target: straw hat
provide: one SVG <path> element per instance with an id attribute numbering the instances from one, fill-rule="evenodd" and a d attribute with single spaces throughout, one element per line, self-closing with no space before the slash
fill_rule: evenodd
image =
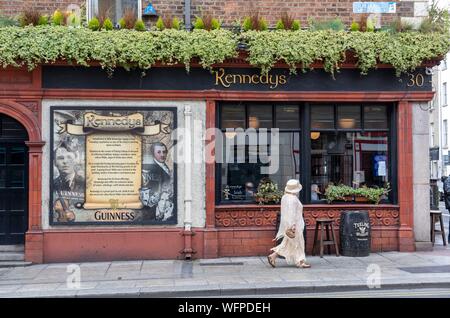
<path id="1" fill-rule="evenodd" d="M 299 182 L 299 181 L 295 179 L 292 179 L 288 181 L 285 188 L 285 192 L 292 193 L 297 193 L 301 191 L 302 190 L 302 186 Z"/>

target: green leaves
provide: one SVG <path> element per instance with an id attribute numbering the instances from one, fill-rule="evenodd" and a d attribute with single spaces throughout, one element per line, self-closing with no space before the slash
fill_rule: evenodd
<path id="1" fill-rule="evenodd" d="M 198 58 L 203 67 L 210 68 L 212 64 L 217 63 L 236 56 L 237 38 L 231 32 L 224 30 L 216 30 L 212 31 L 198 30 L 191 32 L 168 29 L 163 31 L 147 32 L 141 32 L 125 29 L 112 32 L 104 31 L 98 31 L 94 32 L 85 28 L 70 28 L 58 26 L 48 27 L 41 26 L 20 28 L 12 27 L 0 28 L 0 65 L 4 67 L 11 65 L 16 66 L 28 65 L 30 71 L 39 64 L 55 62 L 60 59 L 72 61 L 87 66 L 89 61 L 97 61 L 105 68 L 111 70 L 117 67 L 137 67 L 148 70 L 157 60 L 167 64 L 184 63 L 188 70 L 191 59 Z"/>
<path id="2" fill-rule="evenodd" d="M 347 52 L 353 53 L 358 59 L 357 65 L 364 75 L 371 69 L 375 69 L 378 63 L 391 64 L 396 70 L 398 76 L 403 72 L 407 72 L 417 67 L 425 60 L 443 56 L 450 50 L 450 39 L 446 34 L 438 33 L 425 34 L 417 32 L 409 32 L 393 34 L 386 32 L 352 32 L 325 30 L 316 31 L 302 30 L 293 32 L 278 30 L 270 32 L 261 32 L 251 31 L 241 34 L 243 40 L 248 46 L 250 64 L 260 67 L 263 73 L 268 72 L 277 61 L 283 60 L 289 65 L 292 73 L 296 72 L 297 68 L 304 70 L 309 69 L 314 62 L 323 62 L 324 69 L 332 74 L 340 69 L 340 65 L 344 60 Z"/>
<path id="3" fill-rule="evenodd" d="M 144 70 L 151 68 L 157 61 L 168 64 L 183 63 L 188 71 L 193 59 L 197 59 L 203 68 L 209 69 L 215 64 L 238 55 L 238 42 L 246 44 L 248 52 L 248 60 L 251 65 L 261 68 L 262 72 L 266 73 L 279 61 L 287 63 L 292 73 L 296 73 L 297 69 L 305 71 L 311 68 L 314 62 L 322 62 L 324 69 L 332 74 L 338 71 L 348 52 L 352 52 L 358 59 L 357 65 L 363 74 L 376 67 L 378 63 L 390 64 L 397 70 L 397 74 L 410 71 L 421 64 L 425 60 L 443 56 L 450 50 L 450 40 L 446 34 L 409 32 L 391 34 L 387 32 L 351 32 L 326 30 L 314 31 L 307 30 L 289 31 L 285 30 L 267 31 L 250 31 L 237 35 L 227 30 L 196 30 L 189 32 L 184 30 L 166 29 L 162 31 L 140 32 L 125 29 L 111 32 L 105 31 L 92 31 L 86 28 L 70 28 L 62 26 L 42 26 L 21 28 L 12 26 L 0 28 L 0 66 L 27 66 L 30 70 L 42 63 L 51 63 L 61 59 L 87 66 L 90 61 L 97 61 L 105 68 L 111 71 L 117 67 L 138 67 Z"/>

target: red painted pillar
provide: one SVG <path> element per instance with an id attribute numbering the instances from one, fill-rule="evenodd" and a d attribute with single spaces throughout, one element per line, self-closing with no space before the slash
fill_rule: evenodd
<path id="1" fill-rule="evenodd" d="M 39 142 L 32 142 L 30 141 L 25 143 L 29 148 L 29 202 L 28 206 L 29 220 L 28 232 L 26 233 L 25 244 L 25 260 L 34 263 L 43 263 L 44 259 L 43 254 L 43 242 L 42 221 L 42 217 L 41 213 L 42 209 L 42 204 L 41 200 L 42 192 L 42 148 L 46 142 L 41 141 Z"/>
<path id="2" fill-rule="evenodd" d="M 398 116 L 397 120 L 398 132 L 398 161 L 397 165 L 398 169 L 398 198 L 400 209 L 399 217 L 400 219 L 400 226 L 398 234 L 398 241 L 399 251 L 404 252 L 410 252 L 415 250 L 413 225 L 414 215 L 414 202 L 413 179 L 413 148 L 412 125 L 412 105 L 406 101 L 401 101 L 398 105 Z"/>
<path id="3" fill-rule="evenodd" d="M 205 207 L 206 209 L 206 226 L 204 234 L 204 258 L 214 258 L 218 257 L 218 234 L 215 225 L 215 161 L 211 159 L 215 154 L 214 150 L 209 153 L 207 149 L 214 149 L 215 141 L 214 137 L 211 137 L 209 141 L 206 141 L 207 148 L 206 157 L 206 183 L 205 187 L 206 199 L 205 197 L 206 203 Z M 206 129 L 212 129 L 216 127 L 216 103 L 212 100 L 208 100 L 206 104 Z"/>

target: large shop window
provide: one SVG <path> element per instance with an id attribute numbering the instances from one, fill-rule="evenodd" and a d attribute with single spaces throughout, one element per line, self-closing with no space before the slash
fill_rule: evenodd
<path id="1" fill-rule="evenodd" d="M 290 178 L 299 178 L 300 156 L 300 107 L 296 105 L 246 104 L 225 104 L 220 106 L 220 127 L 225 136 L 222 146 L 222 154 L 223 162 L 217 171 L 220 176 L 218 179 L 220 192 L 217 196 L 222 203 L 244 202 L 253 203 L 254 199 L 253 195 L 257 190 L 257 186 L 263 178 L 268 178 L 280 186 L 285 184 Z M 267 159 L 271 154 L 271 147 L 272 139 L 269 132 L 269 128 L 279 128 L 279 163 L 277 172 L 273 174 L 261 173 L 261 168 L 270 166 Z M 251 137 L 251 133 L 245 134 L 245 140 L 239 140 L 239 134 L 234 130 L 240 128 L 248 132 L 253 128 L 255 133 L 254 138 Z M 267 129 L 267 138 L 261 138 L 262 127 Z"/>
<path id="2" fill-rule="evenodd" d="M 392 119 L 394 107 L 383 104 L 293 104 L 244 103 L 221 103 L 218 108 L 218 124 L 224 136 L 221 144 L 216 142 L 216 156 L 219 152 L 222 159 L 216 166 L 216 199 L 218 204 L 253 203 L 258 184 L 264 179 L 268 178 L 278 185 L 279 190 L 283 191 L 285 183 L 292 178 L 299 179 L 303 185 L 303 190 L 300 195 L 304 203 L 325 203 L 324 193 L 327 186 L 343 184 L 356 188 L 364 186 L 373 187 L 385 187 L 389 184 L 393 190 L 382 202 L 394 202 L 396 196 L 395 171 L 391 169 L 391 163 L 395 161 L 392 145 L 395 141 L 391 130 L 395 131 Z M 271 174 L 261 173 L 261 168 L 270 164 L 264 159 L 271 155 L 271 145 L 275 144 L 268 137 L 267 141 L 253 138 L 247 133 L 244 142 L 238 140 L 237 127 L 248 133 L 250 127 L 256 132 L 272 128 L 279 128 L 279 159 L 278 170 Z"/>
<path id="3" fill-rule="evenodd" d="M 311 105 L 311 168 L 310 172 L 311 190 L 311 202 L 319 202 L 325 199 L 323 195 L 327 186 L 331 184 L 342 184 L 357 188 L 364 186 L 373 187 L 381 187 L 386 186 L 390 180 L 390 169 L 389 136 L 387 107 L 382 105 Z"/>
<path id="4" fill-rule="evenodd" d="M 137 19 L 141 18 L 141 13 L 142 7 L 141 0 L 87 0 L 87 6 L 88 20 L 97 17 L 102 20 L 106 18 L 110 18 L 116 25 L 122 17 L 127 13 L 134 13 Z"/>

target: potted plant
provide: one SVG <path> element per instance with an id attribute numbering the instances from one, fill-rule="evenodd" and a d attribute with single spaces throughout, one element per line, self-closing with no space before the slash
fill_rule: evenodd
<path id="1" fill-rule="evenodd" d="M 281 200 L 282 195 L 283 197 L 283 192 L 279 190 L 278 189 L 278 185 L 268 178 L 263 178 L 260 182 L 257 189 L 257 193 L 255 195 L 255 200 L 260 204 L 271 204 L 269 203 L 278 204 Z"/>
<path id="2" fill-rule="evenodd" d="M 390 190 L 389 185 L 389 183 L 386 187 L 376 188 L 370 188 L 365 186 L 354 190 L 355 192 L 355 201 L 358 202 L 367 202 L 377 204 L 381 201 L 382 197 L 388 194 Z"/>
<path id="3" fill-rule="evenodd" d="M 347 202 L 353 200 L 354 189 L 348 186 L 344 185 L 330 185 L 326 188 L 325 192 L 325 196 L 328 203 L 330 203 L 336 201 L 343 201 Z"/>

